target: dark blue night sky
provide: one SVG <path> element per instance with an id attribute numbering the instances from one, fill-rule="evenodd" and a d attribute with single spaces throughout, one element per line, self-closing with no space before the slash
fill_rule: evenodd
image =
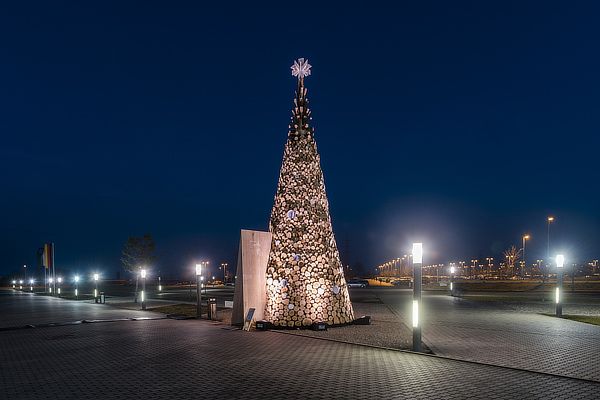
<path id="1" fill-rule="evenodd" d="M 305 57 L 313 67 L 306 83 L 334 228 L 340 246 L 350 234 L 350 261 L 371 268 L 408 252 L 413 241 L 424 241 L 426 263 L 469 260 L 478 256 L 498 258 L 512 244 L 520 247 L 523 234 L 529 234 L 528 259 L 546 258 L 548 215 L 556 218 L 551 227 L 552 253 L 562 251 L 568 259 L 596 260 L 600 255 L 600 187 L 598 183 L 600 139 L 600 3 L 593 1 L 483 1 L 343 2 L 272 2 L 195 2 L 108 1 L 14 2 L 0 4 L 0 98 L 1 166 L 0 276 L 36 263 L 36 250 L 45 243 L 56 243 L 56 266 L 78 272 L 101 270 L 110 278 L 120 269 L 120 254 L 128 237 L 152 233 L 162 257 L 158 266 L 164 277 L 186 275 L 196 261 L 236 264 L 240 229 L 267 230 L 297 84 L 289 69 L 295 59 Z"/>

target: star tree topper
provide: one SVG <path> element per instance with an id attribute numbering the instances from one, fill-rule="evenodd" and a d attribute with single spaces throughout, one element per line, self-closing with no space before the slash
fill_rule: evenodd
<path id="1" fill-rule="evenodd" d="M 310 70 L 311 66 L 308 62 L 308 60 L 305 61 L 304 58 L 299 58 L 296 62 L 296 59 L 291 67 L 293 76 L 297 76 L 299 79 L 307 76 L 311 74 Z"/>

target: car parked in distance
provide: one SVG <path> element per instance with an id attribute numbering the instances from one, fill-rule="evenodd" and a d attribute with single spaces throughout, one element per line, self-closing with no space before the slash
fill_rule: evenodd
<path id="1" fill-rule="evenodd" d="M 354 279 L 356 280 L 351 280 L 347 282 L 347 286 L 351 288 L 363 288 L 369 286 L 369 282 L 367 280 L 361 279 Z"/>

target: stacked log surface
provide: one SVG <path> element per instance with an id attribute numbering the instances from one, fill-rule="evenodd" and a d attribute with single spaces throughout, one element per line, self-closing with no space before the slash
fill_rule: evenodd
<path id="1" fill-rule="evenodd" d="M 309 326 L 321 320 L 329 325 L 345 324 L 355 320 L 332 227 L 324 182 L 315 140 L 309 134 L 296 134 L 289 137 L 286 144 L 274 206 L 271 213 L 270 228 L 272 239 L 267 271 L 265 319 L 280 327 L 296 327 Z"/>

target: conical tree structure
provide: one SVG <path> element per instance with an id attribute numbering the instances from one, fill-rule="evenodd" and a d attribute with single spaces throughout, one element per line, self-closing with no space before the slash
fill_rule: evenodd
<path id="1" fill-rule="evenodd" d="M 310 74 L 310 65 L 300 58 L 292 67 L 293 73 L 299 79 L 292 119 L 286 144 L 274 206 L 271 213 L 270 228 L 272 240 L 267 270 L 267 291 L 265 319 L 279 327 L 294 327 L 309 326 L 316 322 L 322 321 L 330 325 L 344 324 L 353 321 L 354 317 L 342 266 L 332 228 L 323 176 L 313 130 L 309 125 L 311 119 L 304 84 L 304 77 Z"/>

